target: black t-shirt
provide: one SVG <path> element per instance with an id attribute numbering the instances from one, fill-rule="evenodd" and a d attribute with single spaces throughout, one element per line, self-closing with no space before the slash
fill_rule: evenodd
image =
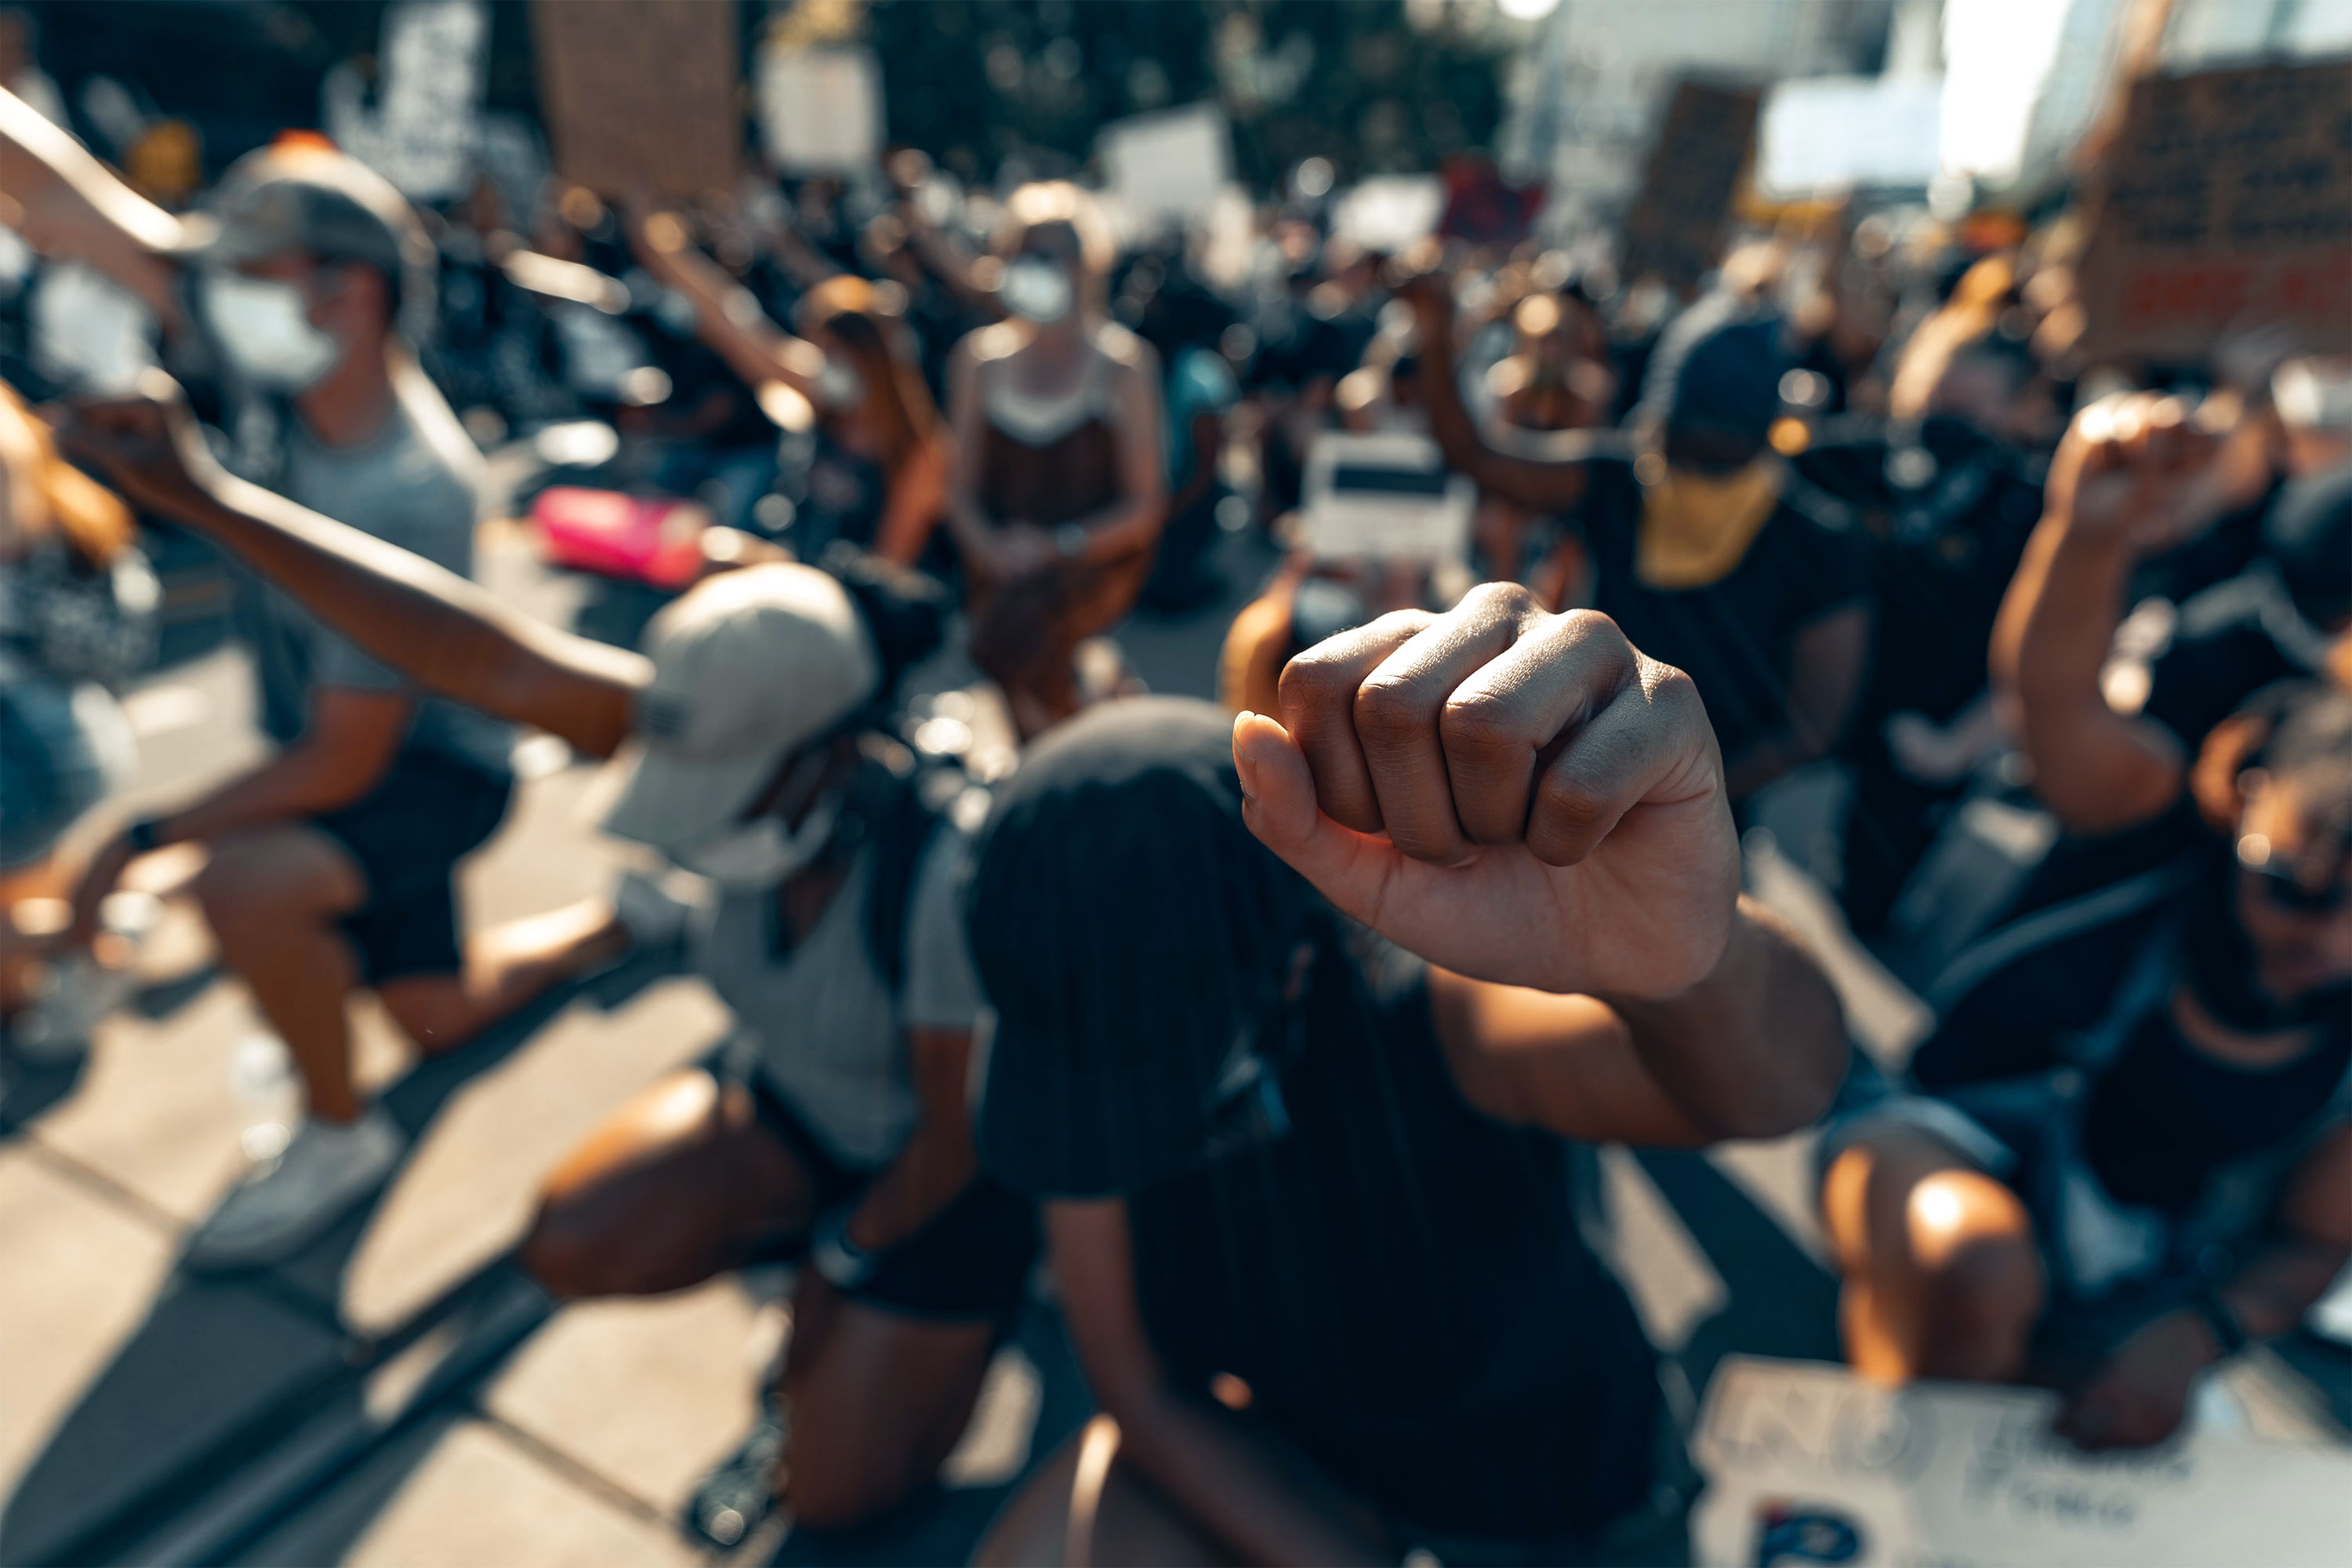
<path id="1" fill-rule="evenodd" d="M 1786 679 L 1792 638 L 1802 627 L 1838 608 L 1864 598 L 1869 589 L 1865 568 L 1855 536 L 1835 530 L 1785 497 L 1735 569 L 1714 584 L 1684 591 L 1645 587 L 1633 574 L 1643 497 L 1629 463 L 1605 460 L 1594 463 L 1580 521 L 1597 566 L 1596 607 L 1615 619 L 1629 639 L 1644 653 L 1683 669 L 1696 683 L 1727 763 L 1788 723 Z"/>
<path id="2" fill-rule="evenodd" d="M 1650 1351 L 1623 1291 L 1578 1236 L 1564 1144 L 1552 1135 L 1499 1125 L 1463 1102 L 1441 1057 L 1425 986 L 1415 976 L 1387 999 L 1373 1000 L 1357 956 L 1325 944 L 1308 993 L 1280 1027 L 1289 1057 L 1255 1108 L 1252 1136 L 1227 1136 L 1202 1165 L 1127 1193 L 1139 1300 L 1151 1341 L 1174 1384 L 1199 1394 L 1220 1372 L 1250 1384 L 1253 1407 L 1350 1490 L 1424 1528 L 1499 1538 L 1590 1531 L 1645 1497 L 1656 1399 Z M 1050 1131 L 1066 1107 L 1007 1097 L 1003 1086 L 1034 1080 L 1016 1064 L 996 1064 L 982 1112 L 982 1149 L 1003 1151 Z"/>

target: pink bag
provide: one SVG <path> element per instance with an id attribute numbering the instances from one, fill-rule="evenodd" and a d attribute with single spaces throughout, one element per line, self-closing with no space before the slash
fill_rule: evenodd
<path id="1" fill-rule="evenodd" d="M 541 493 L 532 505 L 530 518 L 541 538 L 545 559 L 551 563 L 669 588 L 682 587 L 695 580 L 704 565 L 699 537 L 712 521 L 705 506 L 691 500 L 644 498 L 577 487 L 554 487 Z"/>

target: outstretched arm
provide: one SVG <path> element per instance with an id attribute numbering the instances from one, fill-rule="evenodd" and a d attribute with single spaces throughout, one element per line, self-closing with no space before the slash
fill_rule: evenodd
<path id="1" fill-rule="evenodd" d="M 221 471 L 168 378 L 152 372 L 157 396 L 83 405 L 59 436 L 68 454 L 100 470 L 135 502 L 198 531 L 269 579 L 361 649 L 430 690 L 499 717 L 548 730 L 588 755 L 609 756 L 629 734 L 633 699 L 651 673 L 642 657 L 555 630 L 509 607 L 471 582 L 425 559 Z"/>
<path id="2" fill-rule="evenodd" d="M 656 279 L 693 302 L 697 335 L 751 386 L 781 380 L 804 397 L 813 397 L 826 358 L 817 346 L 783 331 L 766 316 L 751 294 L 693 246 L 683 222 L 671 213 L 632 211 L 626 228 L 634 253 Z"/>
<path id="3" fill-rule="evenodd" d="M 1252 830 L 1344 911 L 1462 979 L 1437 982 L 1434 996 L 1465 1091 L 1497 1113 L 1585 1138 L 1684 1143 L 1790 1131 L 1821 1113 L 1843 1072 L 1849 1052 L 1837 1002 L 1819 967 L 1786 931 L 1739 896 L 1739 854 L 1713 734 L 1688 676 L 1639 654 L 1604 616 L 1546 613 L 1517 584 L 1486 584 L 1445 616 L 1402 611 L 1303 653 L 1282 676 L 1283 721 L 1246 713 L 1236 721 L 1236 753 Z"/>
<path id="4" fill-rule="evenodd" d="M 183 222 L 131 190 L 69 135 L 11 93 L 0 88 L 0 191 L 18 210 L 1 214 L 37 253 L 83 261 L 139 297 L 169 327 L 180 322 L 176 265 L 163 254 L 183 240 Z"/>
<path id="5" fill-rule="evenodd" d="M 1622 452 L 1622 439 L 1607 431 L 1517 432 L 1496 439 L 1482 432 L 1461 401 L 1454 335 L 1455 320 L 1452 297 L 1443 275 L 1425 274 L 1410 281 L 1403 292 L 1415 311 L 1425 373 L 1420 379 L 1430 414 L 1432 431 L 1451 468 L 1474 479 L 1483 491 L 1538 512 L 1557 515 L 1572 510 L 1583 496 L 1587 464 L 1592 458 Z"/>
<path id="6" fill-rule="evenodd" d="M 2115 712 L 2099 685 L 2134 564 L 2149 545 L 2168 537 L 2189 474 L 2204 454 L 2205 443 L 2188 428 L 2177 401 L 2137 396 L 2095 404 L 2077 417 L 2053 460 L 2044 511 L 2001 605 L 1990 649 L 1995 689 L 2013 710 L 2039 795 L 2068 829 L 2084 834 L 2110 833 L 2152 819 L 2179 797 L 2189 760 L 2181 741 L 2151 719 Z"/>

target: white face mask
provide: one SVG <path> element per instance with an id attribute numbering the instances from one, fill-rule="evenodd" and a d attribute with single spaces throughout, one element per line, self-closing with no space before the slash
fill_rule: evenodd
<path id="1" fill-rule="evenodd" d="M 836 795 L 815 802 L 796 831 L 788 831 L 780 817 L 772 813 L 751 822 L 731 826 L 694 843 L 669 851 L 669 858 L 682 868 L 706 877 L 730 891 L 758 891 L 773 888 L 814 862 L 829 846 L 840 816 L 841 801 Z"/>
<path id="2" fill-rule="evenodd" d="M 1046 258 L 1034 255 L 1018 258 L 1007 267 L 999 291 L 1001 301 L 1014 315 L 1039 325 L 1049 325 L 1067 316 L 1075 302 L 1075 289 L 1066 268 Z"/>
<path id="3" fill-rule="evenodd" d="M 205 316 L 238 373 L 257 384 L 273 391 L 299 392 L 317 383 L 341 360 L 344 347 L 331 335 L 310 323 L 301 290 L 289 282 L 249 278 L 229 272 L 214 272 L 204 277 L 203 292 Z"/>
<path id="4" fill-rule="evenodd" d="M 828 355 L 814 384 L 817 401 L 827 409 L 838 410 L 855 407 L 863 402 L 866 393 L 864 379 L 856 370 L 837 356 Z"/>

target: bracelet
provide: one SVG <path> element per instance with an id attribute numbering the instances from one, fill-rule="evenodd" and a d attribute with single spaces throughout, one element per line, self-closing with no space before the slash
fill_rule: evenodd
<path id="1" fill-rule="evenodd" d="M 1065 560 L 1075 562 L 1084 558 L 1088 543 L 1088 531 L 1081 524 L 1075 522 L 1066 522 L 1055 529 L 1055 538 L 1057 550 Z"/>
<path id="2" fill-rule="evenodd" d="M 877 1256 L 857 1246 L 846 1234 L 850 1209 L 845 1206 L 820 1218 L 813 1233 L 808 1261 L 818 1274 L 839 1289 L 853 1290 L 865 1283 L 877 1268 Z"/>
<path id="3" fill-rule="evenodd" d="M 2192 1305 L 2200 1319 L 2213 1334 L 2224 1357 L 2236 1354 L 2248 1347 L 2250 1338 L 2242 1321 L 2217 1289 L 2208 1286 L 2198 1292 Z"/>
<path id="4" fill-rule="evenodd" d="M 128 847 L 136 854 L 145 855 L 161 847 L 160 836 L 162 818 L 149 816 L 135 820 L 125 829 L 122 837 Z"/>

